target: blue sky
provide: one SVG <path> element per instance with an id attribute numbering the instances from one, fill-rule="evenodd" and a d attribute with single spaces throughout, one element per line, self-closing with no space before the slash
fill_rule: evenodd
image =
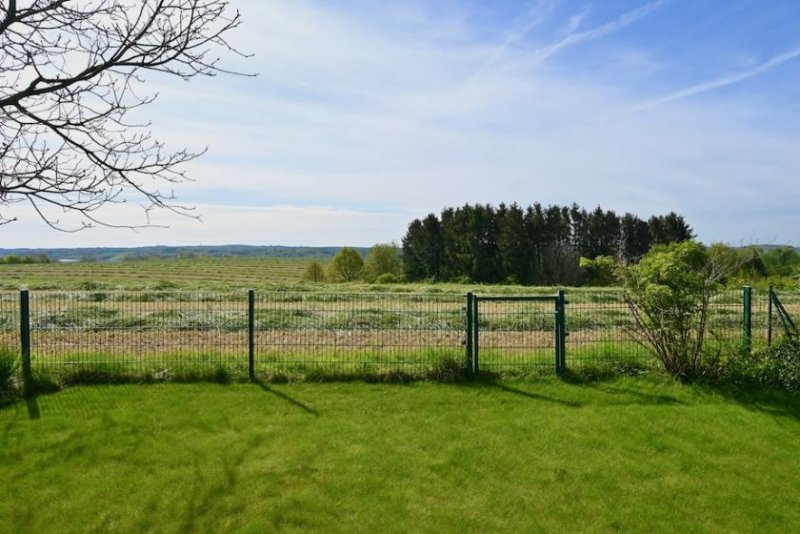
<path id="1" fill-rule="evenodd" d="M 260 73 L 257 79 L 225 76 L 186 82 L 150 77 L 148 83 L 160 96 L 141 116 L 153 119 L 154 133 L 173 147 L 209 148 L 208 154 L 186 167 L 194 181 L 175 187 L 180 201 L 196 207 L 204 222 L 162 214 L 153 220 L 171 227 L 136 231 L 99 229 L 72 235 L 57 234 L 22 212 L 23 221 L 2 228 L 3 246 L 75 246 L 237 243 L 299 245 L 361 245 L 400 240 L 411 219 L 464 203 L 579 204 L 648 216 L 675 210 L 685 216 L 703 242 L 800 244 L 800 2 L 793 0 L 614 0 L 589 2 L 568 0 L 494 1 L 239 0 L 244 23 L 230 38 L 240 49 L 255 54 L 251 59 L 225 58 L 229 67 Z M 116 208 L 112 217 L 138 223 L 140 215 L 134 207 Z"/>

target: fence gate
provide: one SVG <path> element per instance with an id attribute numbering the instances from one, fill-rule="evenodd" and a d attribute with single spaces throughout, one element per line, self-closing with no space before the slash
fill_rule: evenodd
<path id="1" fill-rule="evenodd" d="M 466 311 L 467 318 L 466 367 L 471 374 L 478 375 L 481 370 L 506 374 L 521 374 L 548 368 L 560 375 L 566 370 L 566 346 L 565 309 L 566 301 L 562 290 L 557 295 L 547 296 L 479 296 L 468 292 Z"/>

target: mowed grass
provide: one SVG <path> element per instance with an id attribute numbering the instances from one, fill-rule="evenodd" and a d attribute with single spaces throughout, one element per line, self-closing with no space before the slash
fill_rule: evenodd
<path id="1" fill-rule="evenodd" d="M 34 264 L 0 264 L 1 289 L 11 289 L 26 286 L 34 290 L 104 290 L 125 289 L 170 290 L 175 289 L 198 290 L 223 290 L 256 287 L 269 287 L 275 284 L 290 283 L 299 283 L 307 264 L 313 260 L 285 258 L 178 258 L 166 259 L 131 260 L 115 262 L 86 262 Z"/>
<path id="2" fill-rule="evenodd" d="M 681 385 L 663 378 L 624 379 L 609 382 L 573 384 L 555 380 L 497 383 L 384 385 L 353 383 L 262 386 L 256 384 L 119 386 L 78 387 L 0 409 L 0 531 L 34 532 L 73 531 L 276 531 L 391 532 L 424 531 L 524 531 L 791 532 L 800 527 L 800 397 L 775 393 L 728 394 Z"/>

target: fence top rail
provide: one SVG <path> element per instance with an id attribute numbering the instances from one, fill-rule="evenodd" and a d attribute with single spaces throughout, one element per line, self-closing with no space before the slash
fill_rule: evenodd
<path id="1" fill-rule="evenodd" d="M 496 296 L 485 296 L 475 295 L 474 298 L 479 301 L 556 301 L 559 297 L 556 295 L 538 295 Z"/>

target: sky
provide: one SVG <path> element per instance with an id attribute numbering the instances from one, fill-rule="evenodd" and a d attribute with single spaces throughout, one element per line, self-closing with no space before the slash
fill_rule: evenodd
<path id="1" fill-rule="evenodd" d="M 800 2 L 793 0 L 528 0 L 369 1 L 365 0 L 238 0 L 243 23 L 228 39 L 251 58 L 223 56 L 226 68 L 259 74 L 255 77 L 222 75 L 188 82 L 148 75 L 146 87 L 159 93 L 156 102 L 137 112 L 151 121 L 154 134 L 172 148 L 209 149 L 205 155 L 185 166 L 192 180 L 173 188 L 181 204 L 192 206 L 199 219 L 155 213 L 150 221 L 168 228 L 92 229 L 70 235 L 53 231 L 21 207 L 15 208 L 20 221 L 0 228 L 0 247 L 49 247 L 247 244 L 259 245 L 366 246 L 381 242 L 400 242 L 410 220 L 466 203 L 571 204 L 635 213 L 643 218 L 675 211 L 684 216 L 702 242 L 800 244 L 800 18 Z M 142 222 L 142 212 L 134 205 L 113 206 L 113 218 L 135 224 Z"/>

